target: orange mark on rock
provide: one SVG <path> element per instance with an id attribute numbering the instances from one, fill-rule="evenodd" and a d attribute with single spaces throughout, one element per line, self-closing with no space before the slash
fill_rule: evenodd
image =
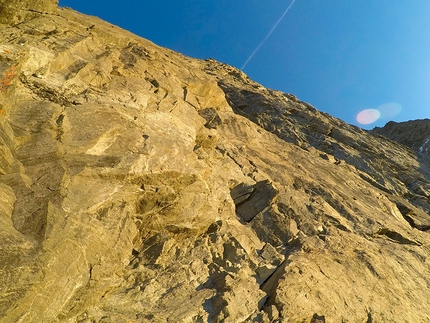
<path id="1" fill-rule="evenodd" d="M 0 91 L 4 92 L 2 93 L 6 92 L 7 88 L 10 86 L 11 82 L 15 76 L 16 75 L 15 68 L 16 70 L 16 66 L 14 65 L 10 67 L 4 72 L 4 76 L 1 80 L 0 78 Z"/>

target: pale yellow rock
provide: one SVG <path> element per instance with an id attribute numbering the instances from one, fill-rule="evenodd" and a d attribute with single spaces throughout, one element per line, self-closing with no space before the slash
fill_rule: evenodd
<path id="1" fill-rule="evenodd" d="M 236 68 L 209 59 L 202 62 L 162 48 L 106 22 L 65 9 L 57 9 L 54 1 L 0 1 L 0 23 L 0 73 L 3 77 L 0 105 L 0 311 L 1 323 L 166 322 L 430 322 L 429 221 L 429 167 L 425 138 L 419 135 L 420 144 L 412 149 L 346 124 L 287 94 L 262 87 Z M 393 124 L 384 131 L 396 134 Z M 418 123 L 425 131 L 427 123 Z"/>
<path id="2" fill-rule="evenodd" d="M 0 23 L 6 23 L 15 24 L 20 22 L 31 17 L 36 17 L 41 14 L 47 13 L 51 13 L 56 12 L 58 0 L 0 0 Z"/>

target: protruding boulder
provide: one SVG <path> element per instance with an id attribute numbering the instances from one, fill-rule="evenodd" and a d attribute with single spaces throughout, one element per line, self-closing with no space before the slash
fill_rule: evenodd
<path id="1" fill-rule="evenodd" d="M 244 220 L 248 222 L 250 221 L 261 212 L 270 206 L 270 205 L 277 194 L 277 190 L 273 186 L 268 180 L 267 180 L 256 183 L 253 187 L 246 187 L 243 183 L 232 189 L 231 194 L 234 201 L 236 205 L 236 213 Z"/>

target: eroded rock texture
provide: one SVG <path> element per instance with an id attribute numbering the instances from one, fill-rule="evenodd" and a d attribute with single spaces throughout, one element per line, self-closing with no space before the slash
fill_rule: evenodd
<path id="1" fill-rule="evenodd" d="M 57 6 L 58 0 L 0 0 L 0 23 L 5 24 L 16 24 L 27 19 L 31 19 L 40 15 L 44 13 L 55 13 L 57 10 Z"/>
<path id="2" fill-rule="evenodd" d="M 287 94 L 264 88 L 233 67 L 212 60 L 200 61 L 172 52 L 100 20 L 63 9 L 55 11 L 40 10 L 16 25 L 12 20 L 0 26 L 0 152 L 0 322 L 368 322 L 429 322 L 430 298 L 430 245 L 429 162 L 411 148 L 346 124 Z"/>

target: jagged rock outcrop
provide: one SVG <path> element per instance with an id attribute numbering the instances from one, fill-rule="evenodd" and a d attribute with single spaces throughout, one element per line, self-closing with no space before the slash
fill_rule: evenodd
<path id="1" fill-rule="evenodd" d="M 417 153 L 419 157 L 430 157 L 430 119 L 425 119 L 421 120 L 416 120 L 398 123 L 394 122 L 389 122 L 383 127 L 376 127 L 372 129 L 372 133 L 379 134 L 413 149 L 415 153 Z"/>
<path id="2" fill-rule="evenodd" d="M 18 9 L 13 19 L 0 26 L 0 110 L 0 322 L 378 322 L 428 322 L 430 297 L 430 241 L 429 162 L 402 144 L 346 124 L 287 94 L 264 88 L 233 67 L 210 60 L 200 61 L 175 53 L 93 17 L 84 16 L 69 9 L 32 10 L 31 20 Z"/>

